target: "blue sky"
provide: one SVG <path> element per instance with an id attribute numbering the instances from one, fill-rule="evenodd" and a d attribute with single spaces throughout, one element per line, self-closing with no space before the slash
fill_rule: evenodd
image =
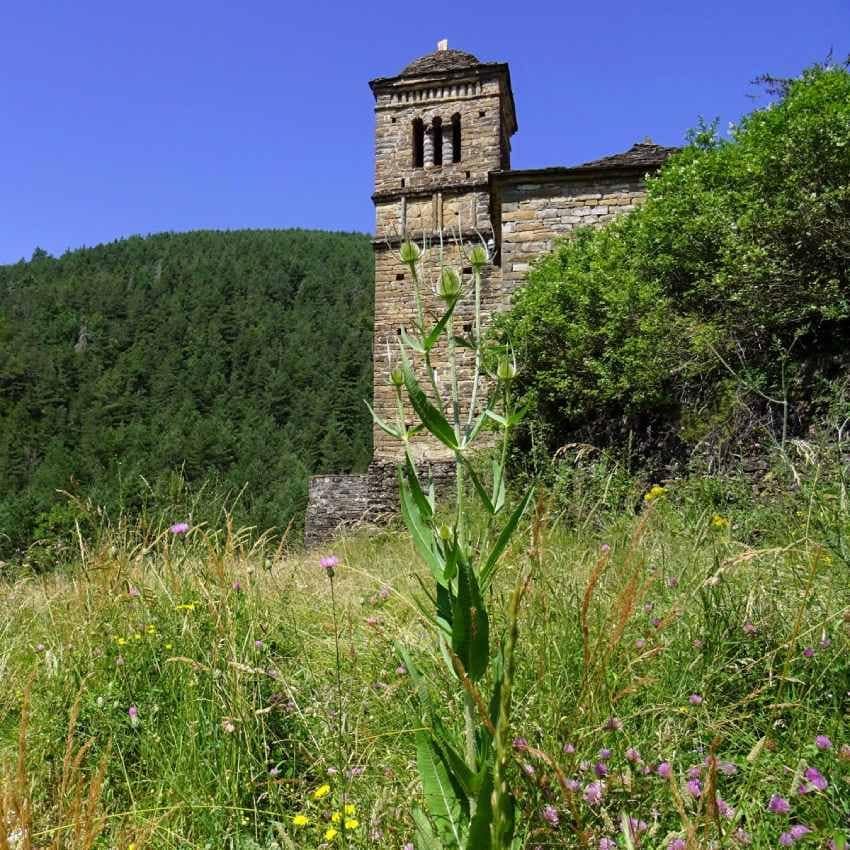
<path id="1" fill-rule="evenodd" d="M 0 263 L 29 257 L 37 245 L 55 254 L 132 234 L 201 228 L 302 227 L 369 231 L 372 227 L 373 100 L 366 81 L 395 73 L 411 59 L 433 50 L 440 38 L 483 59 L 510 62 L 520 129 L 514 138 L 513 167 L 524 168 L 576 163 L 618 151 L 649 135 L 659 143 L 678 144 L 699 116 L 720 118 L 723 126 L 755 106 L 749 81 L 759 74 L 792 75 L 833 49 L 837 59 L 850 53 L 850 0 L 715 0 L 711 3 L 570 2 L 466 3 L 325 2 L 182 0 L 134 2 L 7 0 L 0 5 Z"/>

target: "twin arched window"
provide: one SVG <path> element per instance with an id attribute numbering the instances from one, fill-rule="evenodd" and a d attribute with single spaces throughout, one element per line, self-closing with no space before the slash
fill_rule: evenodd
<path id="1" fill-rule="evenodd" d="M 412 123 L 412 161 L 414 169 L 424 167 L 425 151 L 425 126 L 422 118 L 415 118 Z M 432 143 L 432 165 L 441 167 L 443 163 L 443 150 L 444 138 L 443 123 L 441 117 L 435 117 L 432 121 L 430 130 Z M 459 113 L 455 113 L 451 119 L 451 136 L 452 162 L 458 164 L 461 160 L 461 143 L 462 139 L 461 128 L 461 117 Z"/>

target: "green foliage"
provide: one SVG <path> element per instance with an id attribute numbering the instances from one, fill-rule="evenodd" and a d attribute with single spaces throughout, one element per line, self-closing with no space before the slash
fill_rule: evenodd
<path id="1" fill-rule="evenodd" d="M 747 115 L 723 140 L 712 127 L 699 127 L 688 145 L 648 181 L 647 201 L 640 209 L 599 231 L 581 230 L 537 263 L 500 328 L 510 336 L 521 358 L 520 384 L 548 430 L 550 444 L 559 445 L 578 431 L 616 444 L 632 428 L 654 424 L 678 438 L 694 442 L 728 426 L 745 405 L 761 398 L 775 418 L 787 398 L 792 426 L 801 431 L 813 415 L 815 376 L 827 385 L 846 376 L 846 347 L 837 343 L 850 329 L 850 73 L 842 67 L 813 67 L 789 84 L 783 98 Z M 678 420 L 686 422 L 686 432 L 675 435 Z M 730 399 L 729 380 L 738 392 Z"/>
<path id="2" fill-rule="evenodd" d="M 38 538 L 53 538 L 73 530 L 74 511 L 59 490 L 104 509 L 111 516 L 139 511 L 175 472 L 196 491 L 207 486 L 226 492 L 237 522 L 281 530 L 303 517 L 308 474 L 366 468 L 371 454 L 370 421 L 360 402 L 371 386 L 372 251 L 366 236 L 302 231 L 199 232 L 130 239 L 68 253 L 58 259 L 43 256 L 0 269 L 0 555 L 6 557 Z"/>

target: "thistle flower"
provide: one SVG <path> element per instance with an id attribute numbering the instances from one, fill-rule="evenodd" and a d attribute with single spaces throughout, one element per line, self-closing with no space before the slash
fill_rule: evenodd
<path id="1" fill-rule="evenodd" d="M 685 850 L 687 845 L 684 839 L 678 837 L 674 838 L 668 843 L 667 850 Z"/>
<path id="2" fill-rule="evenodd" d="M 609 717 L 605 722 L 605 728 L 610 732 L 618 732 L 622 731 L 623 725 L 623 721 L 618 717 Z"/>
<path id="3" fill-rule="evenodd" d="M 815 739 L 815 745 L 819 750 L 824 751 L 831 749 L 832 745 L 830 738 L 825 735 L 818 735 Z"/>
<path id="4" fill-rule="evenodd" d="M 328 577 L 333 578 L 335 573 L 335 569 L 339 564 L 339 559 L 333 555 L 325 556 L 320 559 L 320 566 L 326 573 Z"/>
<path id="5" fill-rule="evenodd" d="M 641 757 L 639 751 L 633 747 L 629 747 L 626 751 L 625 756 L 627 761 L 631 763 L 636 764 L 641 761 Z"/>
<path id="6" fill-rule="evenodd" d="M 422 252 L 418 245 L 410 241 L 406 241 L 401 246 L 399 254 L 399 258 L 402 263 L 406 265 L 411 266 L 418 262 L 421 257 Z"/>
<path id="7" fill-rule="evenodd" d="M 647 830 L 648 826 L 646 822 L 642 820 L 633 817 L 629 817 L 628 822 L 628 826 L 629 832 L 632 838 L 636 837 Z"/>
<path id="8" fill-rule="evenodd" d="M 611 758 L 612 752 L 609 748 L 601 748 L 598 754 L 599 759 L 603 761 L 609 760 Z"/>
<path id="9" fill-rule="evenodd" d="M 607 776 L 609 772 L 607 765 L 603 762 L 599 761 L 594 766 L 594 772 L 597 777 L 601 779 Z"/>
<path id="10" fill-rule="evenodd" d="M 672 775 L 672 765 L 668 762 L 664 761 L 659 764 L 656 770 L 658 776 L 664 779 L 669 779 Z"/>
<path id="11" fill-rule="evenodd" d="M 541 815 L 544 820 L 553 827 L 558 827 L 559 823 L 559 814 L 556 808 L 550 805 L 545 805 L 542 810 Z"/>
<path id="12" fill-rule="evenodd" d="M 134 586 L 130 586 L 128 590 L 128 596 L 131 598 L 140 598 L 141 594 L 138 588 Z"/>
<path id="13" fill-rule="evenodd" d="M 169 528 L 170 533 L 175 536 L 184 535 L 190 530 L 190 525 L 186 522 L 179 522 L 171 525 Z"/>
<path id="14" fill-rule="evenodd" d="M 674 576 L 670 576 L 667 580 L 667 584 L 669 588 L 674 589 L 678 587 L 679 581 L 678 577 Z"/>
<path id="15" fill-rule="evenodd" d="M 534 767 L 530 763 L 524 762 L 521 767 L 526 776 L 530 778 L 534 778 L 536 774 Z"/>
<path id="16" fill-rule="evenodd" d="M 717 809 L 721 816 L 731 820 L 735 814 L 735 809 L 731 806 L 718 795 L 717 794 L 715 800 Z"/>
<path id="17" fill-rule="evenodd" d="M 801 784 L 798 793 L 803 794 L 811 793 L 815 791 L 824 791 L 828 786 L 828 782 L 818 770 L 814 767 L 810 767 L 805 770 L 803 775 L 806 781 Z"/>
<path id="18" fill-rule="evenodd" d="M 827 636 L 825 636 L 820 639 L 819 646 L 824 649 L 831 647 L 832 640 Z"/>
<path id="19" fill-rule="evenodd" d="M 443 300 L 447 302 L 453 302 L 459 297 L 461 289 L 461 282 L 458 274 L 452 267 L 444 267 L 441 273 L 437 291 L 438 296 Z"/>
<path id="20" fill-rule="evenodd" d="M 604 784 L 598 780 L 589 784 L 585 787 L 583 795 L 584 799 L 589 805 L 593 806 L 598 804 L 602 801 L 604 793 Z"/>
<path id="21" fill-rule="evenodd" d="M 645 648 L 646 644 L 646 640 L 643 638 L 636 639 L 634 644 L 636 649 L 641 650 Z"/>
<path id="22" fill-rule="evenodd" d="M 718 766 L 720 771 L 726 776 L 732 776 L 736 774 L 738 769 L 735 764 L 727 761 L 721 761 Z"/>
<path id="23" fill-rule="evenodd" d="M 803 651 L 803 656 L 808 659 L 813 657 L 816 651 L 811 647 L 805 647 Z"/>
<path id="24" fill-rule="evenodd" d="M 750 845 L 752 841 L 751 835 L 742 828 L 739 827 L 733 835 L 733 839 L 739 844 L 745 846 Z"/>
<path id="25" fill-rule="evenodd" d="M 688 770 L 686 774 L 687 779 L 700 779 L 702 775 L 702 765 L 692 765 Z"/>
<path id="26" fill-rule="evenodd" d="M 575 745 L 569 742 L 564 744 L 563 749 L 564 754 L 574 754 L 576 751 Z"/>
<path id="27" fill-rule="evenodd" d="M 743 624 L 742 629 L 746 635 L 751 636 L 757 633 L 757 629 L 753 623 L 748 621 Z"/>
<path id="28" fill-rule="evenodd" d="M 689 697 L 689 703 L 694 706 L 699 705 L 703 702 L 703 698 L 700 694 L 696 693 L 692 693 Z"/>
<path id="29" fill-rule="evenodd" d="M 685 788 L 688 794 L 695 799 L 701 798 L 702 788 L 700 780 L 696 779 L 691 779 L 686 782 Z"/>
<path id="30" fill-rule="evenodd" d="M 518 751 L 526 751 L 528 748 L 528 744 L 527 740 L 523 737 L 517 737 L 513 739 L 513 748 Z"/>
<path id="31" fill-rule="evenodd" d="M 138 710 L 135 704 L 134 704 L 129 707 L 128 712 L 128 716 L 132 727 L 134 728 L 138 725 L 139 721 L 139 715 Z"/>
<path id="32" fill-rule="evenodd" d="M 788 800 L 778 795 L 774 794 L 771 797 L 767 807 L 769 812 L 775 814 L 786 814 L 790 812 L 790 804 Z"/>
<path id="33" fill-rule="evenodd" d="M 617 845 L 615 840 L 607 837 L 602 837 L 599 842 L 598 850 L 617 850 Z"/>
<path id="34" fill-rule="evenodd" d="M 566 779 L 565 784 L 567 790 L 574 793 L 578 791 L 580 787 L 580 782 L 573 777 L 569 777 L 571 778 Z"/>

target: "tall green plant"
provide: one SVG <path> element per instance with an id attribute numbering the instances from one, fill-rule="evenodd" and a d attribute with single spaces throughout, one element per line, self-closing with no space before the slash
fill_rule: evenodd
<path id="1" fill-rule="evenodd" d="M 396 396 L 396 420 L 389 423 L 372 411 L 377 426 L 401 442 L 405 452 L 399 471 L 401 512 L 415 547 L 429 568 L 435 586 L 428 593 L 434 609 L 421 608 L 432 626 L 463 703 L 463 748 L 458 747 L 450 725 L 433 711 L 410 654 L 401 649 L 406 664 L 417 682 L 429 730 L 416 733 L 417 762 L 429 816 L 421 811 L 414 813 L 418 850 L 461 848 L 481 850 L 513 847 L 513 803 L 506 782 L 494 783 L 494 765 L 505 763 L 505 733 L 493 740 L 497 729 L 507 729 L 508 718 L 498 716 L 511 702 L 503 697 L 511 682 L 503 671 L 512 667 L 508 658 L 492 657 L 491 617 L 484 599 L 499 563 L 530 501 L 531 490 L 509 511 L 505 485 L 507 453 L 512 430 L 521 422 L 524 411 L 517 407 L 512 390 L 516 367 L 510 350 L 484 342 L 481 330 L 481 282 L 489 257 L 483 245 L 462 249 L 471 272 L 466 276 L 446 263 L 441 250 L 436 292 L 443 304 L 442 315 L 431 324 L 423 306 L 421 270 L 425 249 L 409 241 L 401 246 L 399 257 L 411 274 L 416 312 L 412 333 L 401 333 L 398 360 L 389 377 Z M 453 504 L 439 511 L 434 487 L 425 487 L 411 451 L 411 439 L 424 430 L 454 457 L 455 493 Z M 484 547 L 473 546 L 467 520 L 469 498 L 474 497 L 484 509 L 489 533 Z M 495 431 L 497 438 L 489 479 L 475 468 L 474 454 Z M 456 336 L 454 325 L 457 307 L 469 294 L 474 316 L 469 337 Z M 461 396 L 460 348 L 473 352 L 472 380 L 467 398 Z M 451 376 L 447 393 L 438 384 L 432 359 L 439 346 L 444 351 Z M 486 704 L 480 689 L 489 669 L 492 673 L 490 708 Z M 411 428 L 406 424 L 405 405 L 411 406 L 419 422 Z M 509 633 L 516 633 L 517 604 L 511 608 Z M 417 374 L 427 375 L 424 388 Z"/>

